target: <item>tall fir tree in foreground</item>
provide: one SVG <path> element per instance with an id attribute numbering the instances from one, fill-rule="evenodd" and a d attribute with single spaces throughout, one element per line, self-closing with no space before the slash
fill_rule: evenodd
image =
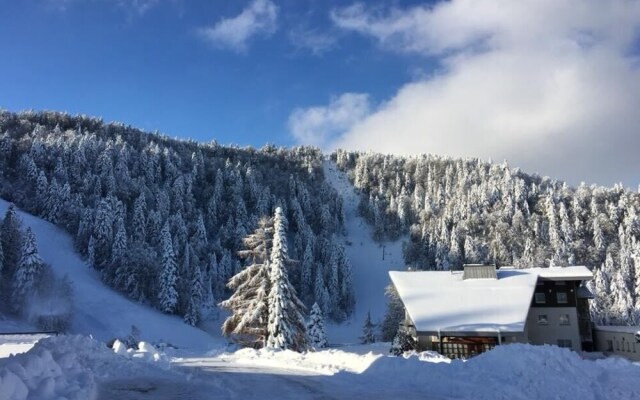
<path id="1" fill-rule="evenodd" d="M 178 294 L 176 289 L 177 283 L 177 268 L 174 251 L 173 250 L 172 240 L 168 222 L 164 226 L 161 232 L 162 260 L 162 271 L 160 277 L 160 287 L 159 300 L 161 312 L 172 313 L 175 311 L 178 300 Z"/>
<path id="2" fill-rule="evenodd" d="M 309 340 L 309 346 L 314 349 L 318 349 L 323 348 L 327 346 L 327 339 L 323 315 L 318 303 L 314 303 L 312 307 L 308 322 L 307 323 L 307 336 Z"/>
<path id="3" fill-rule="evenodd" d="M 298 298 L 294 288 L 289 281 L 286 264 L 289 260 L 286 238 L 286 221 L 281 208 L 277 206 L 274 218 L 274 231 L 272 248 L 270 256 L 270 277 L 271 287 L 268 300 L 268 312 L 269 316 L 267 346 L 271 348 L 288 349 L 299 351 L 305 350 L 307 346 L 306 339 L 305 324 L 303 316 L 304 305 Z"/>
<path id="4" fill-rule="evenodd" d="M 371 316 L 369 311 L 363 325 L 363 334 L 360 338 L 362 344 L 368 344 L 376 342 L 375 335 L 375 324 L 371 320 Z"/>
<path id="5" fill-rule="evenodd" d="M 20 311 L 28 295 L 33 294 L 44 267 L 36 246 L 35 236 L 29 226 L 26 231 L 23 242 L 21 254 L 13 281 L 12 299 L 13 305 L 15 311 Z"/>
<path id="6" fill-rule="evenodd" d="M 223 322 L 222 331 L 224 335 L 232 338 L 235 342 L 256 347 L 266 345 L 269 304 L 268 297 L 271 287 L 269 272 L 269 254 L 271 246 L 273 231 L 273 220 L 262 217 L 258 223 L 258 227 L 254 232 L 243 239 L 244 250 L 239 251 L 238 255 L 250 263 L 242 270 L 231 278 L 227 286 L 234 291 L 230 298 L 220 303 L 221 307 L 230 311 L 231 315 Z"/>

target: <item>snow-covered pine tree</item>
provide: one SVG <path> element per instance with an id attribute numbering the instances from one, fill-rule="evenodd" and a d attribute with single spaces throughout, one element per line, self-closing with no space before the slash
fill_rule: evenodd
<path id="1" fill-rule="evenodd" d="M 4 256 L 4 267 L 5 275 L 10 279 L 12 278 L 19 262 L 22 248 L 22 222 L 20 218 L 17 214 L 16 209 L 14 204 L 10 204 L 5 214 L 0 231 Z"/>
<path id="2" fill-rule="evenodd" d="M 368 344 L 376 342 L 375 334 L 374 329 L 375 331 L 375 325 L 372 321 L 370 311 L 369 311 L 363 325 L 363 334 L 360 338 L 362 344 Z"/>
<path id="3" fill-rule="evenodd" d="M 18 312 L 21 311 L 27 296 L 32 293 L 43 270 L 43 263 L 38 253 L 35 236 L 30 227 L 25 232 L 21 253 L 21 256 L 13 279 L 12 288 L 12 303 L 14 311 Z"/>
<path id="4" fill-rule="evenodd" d="M 390 349 L 390 353 L 397 356 L 404 354 L 405 352 L 415 350 L 417 347 L 417 342 L 414 336 L 411 334 L 410 329 L 404 322 L 399 327 L 397 333 L 394 338 Z"/>
<path id="5" fill-rule="evenodd" d="M 311 244 L 307 242 L 302 259 L 301 266 L 301 287 L 303 288 L 303 292 L 309 295 L 313 295 L 312 275 L 313 265 L 313 254 Z"/>
<path id="6" fill-rule="evenodd" d="M 96 243 L 95 236 L 91 235 L 88 242 L 87 255 L 87 261 L 89 265 L 92 269 L 95 265 L 95 253 Z"/>
<path id="7" fill-rule="evenodd" d="M 321 310 L 317 302 L 313 304 L 309 318 L 306 325 L 307 335 L 309 342 L 309 346 L 314 349 L 318 349 L 323 348 L 327 346 L 327 339 L 325 327 L 324 322 L 324 318 Z"/>
<path id="8" fill-rule="evenodd" d="M 128 245 L 127 242 L 127 236 L 124 223 L 123 222 L 116 224 L 118 226 L 115 237 L 113 242 L 111 256 L 112 258 L 111 261 L 117 269 L 118 264 L 121 263 L 127 252 Z"/>
<path id="9" fill-rule="evenodd" d="M 111 260 L 111 253 L 113 237 L 113 210 L 111 206 L 111 202 L 104 198 L 99 204 L 96 212 L 94 224 L 94 235 L 95 241 L 94 254 L 94 262 L 93 266 L 100 270 L 102 270 Z"/>
<path id="10" fill-rule="evenodd" d="M 199 266 L 196 266 L 192 274 L 190 295 L 186 313 L 184 317 L 185 322 L 190 325 L 195 326 L 197 325 L 201 318 L 201 312 L 204 289 L 203 286 L 201 270 Z"/>
<path id="11" fill-rule="evenodd" d="M 249 346 L 265 346 L 267 338 L 268 311 L 269 307 L 268 296 L 271 286 L 269 275 L 269 253 L 271 245 L 273 230 L 271 219 L 264 217 L 258 221 L 258 226 L 254 232 L 243 239 L 244 250 L 239 251 L 239 256 L 247 260 L 249 264 L 241 271 L 230 279 L 227 286 L 235 292 L 228 299 L 220 303 L 220 307 L 229 310 L 231 314 L 222 325 L 222 333 L 238 343 Z"/>
<path id="12" fill-rule="evenodd" d="M 385 294 L 387 298 L 387 309 L 381 325 L 381 329 L 382 341 L 388 342 L 393 340 L 399 329 L 401 323 L 405 317 L 405 311 L 403 303 L 400 299 L 394 284 L 389 284 L 385 289 Z"/>
<path id="13" fill-rule="evenodd" d="M 147 237 L 147 226 L 146 215 L 147 213 L 146 200 L 143 192 L 136 200 L 134 204 L 133 215 L 133 231 L 132 235 L 133 241 L 141 243 L 145 241 Z"/>
<path id="14" fill-rule="evenodd" d="M 178 294 L 176 289 L 177 281 L 177 267 L 173 247 L 171 234 L 168 221 L 166 222 L 161 232 L 162 264 L 162 269 L 160 277 L 160 289 L 158 301 L 160 306 L 160 310 L 166 313 L 174 313 L 178 300 Z"/>
<path id="15" fill-rule="evenodd" d="M 289 261 L 287 248 L 286 227 L 287 223 L 281 208 L 277 206 L 274 217 L 274 230 L 272 247 L 270 257 L 270 276 L 271 287 L 268 300 L 269 308 L 269 315 L 267 347 L 300 351 L 305 350 L 307 346 L 304 317 L 303 316 L 304 306 L 298 298 L 295 290 L 288 280 L 286 263 Z"/>

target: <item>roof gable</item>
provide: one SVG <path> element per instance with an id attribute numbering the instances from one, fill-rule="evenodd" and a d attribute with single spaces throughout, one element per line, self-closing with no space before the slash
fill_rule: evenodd
<path id="1" fill-rule="evenodd" d="M 390 271 L 389 274 L 417 331 L 426 333 L 467 332 L 523 332 L 538 277 L 556 280 L 576 280 L 591 279 L 591 272 L 585 267 L 568 267 L 564 268 L 540 268 L 524 269 L 502 268 L 497 270 L 497 279 L 463 279 L 462 271 Z"/>

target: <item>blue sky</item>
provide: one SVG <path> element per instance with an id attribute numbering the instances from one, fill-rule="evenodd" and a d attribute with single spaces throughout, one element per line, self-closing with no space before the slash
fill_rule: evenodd
<path id="1" fill-rule="evenodd" d="M 97 116 L 168 135 L 229 144 L 260 146 L 268 142 L 280 145 L 309 144 L 328 150 L 343 148 L 399 154 L 433 153 L 443 155 L 508 161 L 510 165 L 575 184 L 584 182 L 611 185 L 619 182 L 636 189 L 640 183 L 640 112 L 640 1 L 614 0 L 486 0 L 416 1 L 258 0 L 218 1 L 159 0 L 7 0 L 0 3 L 0 107 L 11 110 L 46 109 Z"/>
<path id="2" fill-rule="evenodd" d="M 192 1 L 138 1 L 26 0 L 4 2 L 0 9 L 0 44 L 5 55 L 0 63 L 0 107 L 15 111 L 25 109 L 46 109 L 100 116 L 109 121 L 119 121 L 149 130 L 157 129 L 172 136 L 189 137 L 202 141 L 217 140 L 221 143 L 259 146 L 267 142 L 288 145 L 296 142 L 287 129 L 288 116 L 294 108 L 326 103 L 331 97 L 347 92 L 367 92 L 375 102 L 392 95 L 425 61 L 403 56 L 390 57 L 365 38 L 339 32 L 329 18 L 330 9 L 342 6 L 339 2 L 309 1 L 281 1 L 276 4 L 277 20 L 273 32 L 259 32 L 249 38 L 242 49 L 217 46 L 203 36 L 202 30 L 239 15 L 252 2 Z M 305 47 L 295 39 L 306 34 L 316 38 L 315 47 Z"/>

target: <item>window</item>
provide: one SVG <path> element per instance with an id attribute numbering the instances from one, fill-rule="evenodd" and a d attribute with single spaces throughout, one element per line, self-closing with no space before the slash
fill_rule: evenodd
<path id="1" fill-rule="evenodd" d="M 616 351 L 619 351 L 620 349 L 619 341 L 616 340 Z"/>
<path id="2" fill-rule="evenodd" d="M 568 339 L 558 339 L 558 341 L 557 342 L 559 347 L 564 348 L 572 348 L 572 341 Z"/>
<path id="3" fill-rule="evenodd" d="M 547 315 L 538 315 L 538 325 L 548 325 L 548 319 Z"/>
<path id="4" fill-rule="evenodd" d="M 607 350 L 605 351 L 613 351 L 613 344 L 612 340 L 607 340 L 606 342 L 607 346 Z"/>
<path id="5" fill-rule="evenodd" d="M 628 352 L 632 351 L 630 350 L 630 346 L 629 342 L 626 342 L 626 351 Z"/>
<path id="6" fill-rule="evenodd" d="M 567 293 L 563 292 L 558 292 L 556 295 L 558 304 L 564 304 L 568 303 L 568 300 Z"/>
<path id="7" fill-rule="evenodd" d="M 570 325 L 570 319 L 568 314 L 560 314 L 559 319 L 559 325 Z"/>
<path id="8" fill-rule="evenodd" d="M 545 293 L 535 293 L 535 303 L 538 304 L 544 304 L 546 301 Z"/>

